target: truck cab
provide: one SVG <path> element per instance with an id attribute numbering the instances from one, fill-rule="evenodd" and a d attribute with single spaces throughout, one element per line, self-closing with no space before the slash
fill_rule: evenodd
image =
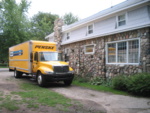
<path id="1" fill-rule="evenodd" d="M 72 68 L 70 67 L 69 67 L 68 63 L 67 63 L 63 61 L 62 62 L 62 58 L 61 53 L 57 52 L 53 51 L 55 52 L 45 51 L 41 51 L 37 52 L 33 52 L 32 55 L 32 69 L 33 75 L 35 75 L 37 81 L 40 86 L 44 86 L 46 83 L 47 82 L 55 82 L 64 81 L 64 82 L 66 85 L 70 85 L 71 84 L 74 77 L 74 72 Z"/>

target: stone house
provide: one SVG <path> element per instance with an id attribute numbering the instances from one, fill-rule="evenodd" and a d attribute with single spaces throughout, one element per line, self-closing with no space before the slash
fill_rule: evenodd
<path id="1" fill-rule="evenodd" d="M 96 76 L 110 77 L 122 74 L 130 75 L 135 73 L 146 72 L 150 72 L 150 0 L 128 0 L 105 10 L 99 12 L 89 17 L 67 26 L 63 24 L 62 20 L 56 20 L 55 23 L 54 33 L 44 37 L 50 41 L 54 41 L 58 43 L 58 49 L 62 51 L 65 59 L 69 61 L 70 66 L 74 68 L 75 72 L 80 75 L 85 76 L 91 75 L 95 77 Z"/>

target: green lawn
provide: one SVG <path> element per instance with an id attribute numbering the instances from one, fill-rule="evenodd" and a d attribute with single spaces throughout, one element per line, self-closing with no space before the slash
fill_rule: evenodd
<path id="1" fill-rule="evenodd" d="M 4 64 L 0 63 L 0 68 L 8 68 L 8 64 Z"/>
<path id="2" fill-rule="evenodd" d="M 110 93 L 124 95 L 130 95 L 126 92 L 125 92 L 113 89 L 114 88 L 104 86 L 102 85 L 92 85 L 88 83 L 82 83 L 78 81 L 74 80 L 73 83 L 75 85 L 87 88 L 98 91 L 106 92 L 110 92 Z"/>
<path id="3" fill-rule="evenodd" d="M 22 83 L 21 85 L 21 89 L 26 90 L 22 92 L 23 91 L 19 92 L 13 92 L 13 94 L 16 94 L 21 96 L 24 100 L 24 102 L 28 103 L 28 107 L 38 107 L 38 104 L 51 106 L 56 107 L 58 105 L 60 105 L 64 107 L 64 108 L 68 107 L 72 105 L 71 103 L 71 99 L 69 99 L 65 97 L 64 96 L 49 90 L 50 89 L 40 87 L 37 85 L 32 84 L 28 83 Z"/>
<path id="4" fill-rule="evenodd" d="M 10 111 L 15 111 L 19 109 L 20 109 L 20 105 L 25 105 L 27 109 L 28 108 L 31 109 L 29 108 L 37 109 L 41 107 L 39 106 L 48 106 L 53 107 L 59 111 L 70 111 L 70 108 L 75 109 L 72 107 L 76 106 L 76 109 L 80 110 L 81 108 L 82 110 L 82 104 L 81 106 L 80 102 L 70 99 L 62 95 L 52 91 L 47 88 L 40 87 L 36 84 L 27 83 L 23 82 L 24 83 L 19 83 L 20 89 L 23 91 L 17 91 L 13 92 L 12 91 L 10 95 L 5 95 L 5 98 L 3 92 L 0 92 L 0 111 L 4 108 Z M 22 98 L 19 100 L 17 100 L 18 95 Z M 16 95 L 16 99 L 15 97 Z M 12 98 L 13 96 L 13 100 Z"/>

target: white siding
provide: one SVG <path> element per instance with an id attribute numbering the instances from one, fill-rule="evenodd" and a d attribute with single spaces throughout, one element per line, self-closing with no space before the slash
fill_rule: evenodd
<path id="1" fill-rule="evenodd" d="M 67 41 L 76 40 L 80 39 L 86 36 L 86 26 L 81 28 L 80 28 L 70 32 L 70 39 L 66 40 L 66 33 L 64 33 L 63 37 L 63 41 Z"/>
<path id="2" fill-rule="evenodd" d="M 130 26 L 135 26 L 139 24 L 144 23 L 142 24 L 149 22 L 150 20 L 149 21 L 148 11 L 148 7 L 144 7 L 128 12 L 128 20 L 127 25 Z"/>
<path id="3" fill-rule="evenodd" d="M 49 42 L 54 42 L 54 38 L 52 37 L 53 38 L 49 38 Z"/>
<path id="4" fill-rule="evenodd" d="M 111 17 L 113 18 L 106 19 L 95 23 L 94 26 L 94 34 L 101 34 L 109 32 L 115 29 L 116 17 Z"/>

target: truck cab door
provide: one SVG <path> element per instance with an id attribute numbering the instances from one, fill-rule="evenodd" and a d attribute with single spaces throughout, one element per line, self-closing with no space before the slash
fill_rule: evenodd
<path id="1" fill-rule="evenodd" d="M 33 52 L 33 61 L 32 68 L 33 66 L 32 71 L 34 73 L 36 73 L 39 66 L 38 53 L 39 52 Z"/>

